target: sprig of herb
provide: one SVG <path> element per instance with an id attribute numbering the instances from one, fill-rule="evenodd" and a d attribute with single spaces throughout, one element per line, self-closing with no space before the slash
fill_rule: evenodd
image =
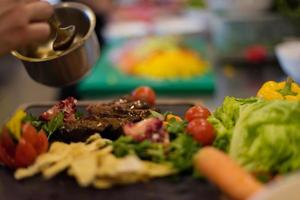
<path id="1" fill-rule="evenodd" d="M 200 145 L 190 136 L 185 133 L 180 133 L 182 134 L 178 134 L 178 137 L 172 141 L 167 147 L 159 143 L 154 143 L 146 140 L 142 142 L 133 141 L 130 137 L 126 136 L 122 136 L 117 140 L 113 143 L 114 151 L 113 153 L 118 157 L 123 157 L 127 155 L 134 154 L 143 160 L 147 160 L 159 163 L 166 162 L 172 163 L 172 164 L 177 171 L 180 172 L 192 169 L 192 163 L 193 157 L 200 147 Z"/>
<path id="2" fill-rule="evenodd" d="M 152 117 L 157 118 L 163 121 L 165 118 L 166 117 L 162 114 L 153 110 L 150 110 L 150 116 L 148 117 Z"/>
<path id="3" fill-rule="evenodd" d="M 43 129 L 47 132 L 48 136 L 49 139 L 53 133 L 57 130 L 63 126 L 64 118 L 64 114 L 61 112 L 59 113 L 52 119 L 47 123 L 42 126 Z"/>
<path id="4" fill-rule="evenodd" d="M 179 171 L 184 171 L 192 168 L 193 163 L 193 157 L 200 147 L 199 143 L 194 140 L 191 136 L 185 133 L 182 133 L 178 135 L 178 136 L 175 140 L 171 142 L 170 146 L 168 148 L 168 153 L 167 160 L 172 163 L 175 168 Z"/>
<path id="5" fill-rule="evenodd" d="M 174 118 L 170 118 L 172 119 L 168 120 L 167 128 L 167 132 L 175 134 L 181 133 L 185 132 L 185 130 L 187 126 L 187 121 L 179 121 Z"/>
<path id="6" fill-rule="evenodd" d="M 75 118 L 78 119 L 82 118 L 84 114 L 81 112 L 77 111 L 75 114 Z"/>
<path id="7" fill-rule="evenodd" d="M 44 122 L 37 117 L 36 117 L 31 114 L 27 114 L 25 118 L 23 120 L 24 123 L 29 122 L 36 128 L 39 130 L 41 129 L 44 123 Z"/>
<path id="8" fill-rule="evenodd" d="M 134 154 L 141 158 L 141 159 L 154 161 L 159 163 L 164 161 L 165 159 L 165 155 L 163 145 L 158 143 L 153 143 L 149 141 L 146 140 L 142 142 L 138 142 L 134 141 L 131 137 L 125 136 L 121 136 L 119 139 L 114 142 L 113 141 L 114 153 L 117 157 L 123 157 L 130 154 Z"/>

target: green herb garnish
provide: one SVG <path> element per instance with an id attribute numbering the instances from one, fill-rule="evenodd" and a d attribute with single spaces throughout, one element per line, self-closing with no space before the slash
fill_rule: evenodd
<path id="1" fill-rule="evenodd" d="M 193 162 L 193 157 L 200 147 L 199 143 L 194 140 L 191 136 L 185 133 L 182 133 L 178 135 L 178 137 L 173 141 L 172 141 L 168 149 L 168 153 L 167 160 L 171 162 L 175 168 L 179 171 L 184 171 L 192 168 Z"/>
<path id="2" fill-rule="evenodd" d="M 159 118 L 157 119 L 164 120 L 165 119 L 164 115 L 160 113 L 153 110 L 150 110 L 150 117 Z"/>
<path id="3" fill-rule="evenodd" d="M 48 122 L 49 123 L 44 124 L 42 128 L 47 132 L 48 136 L 49 139 L 53 133 L 57 130 L 63 126 L 64 118 L 64 114 L 61 112 L 59 113 L 52 119 Z"/>
<path id="4" fill-rule="evenodd" d="M 78 119 L 82 118 L 84 114 L 82 112 L 78 112 L 78 110 L 75 114 L 75 118 Z"/>
<path id="5" fill-rule="evenodd" d="M 187 121 L 179 121 L 174 118 L 171 118 L 169 121 L 168 119 L 167 132 L 175 134 L 182 133 L 185 131 L 187 125 Z"/>
<path id="6" fill-rule="evenodd" d="M 146 140 L 142 142 L 138 142 L 134 141 L 131 137 L 125 136 L 121 136 L 119 139 L 114 142 L 113 141 L 114 153 L 117 157 L 123 157 L 130 154 L 135 154 L 141 158 L 141 159 L 154 161 L 155 162 L 163 162 L 165 159 L 164 149 L 162 144 L 157 143 L 153 143 L 149 141 Z"/>
<path id="7" fill-rule="evenodd" d="M 32 115 L 33 114 L 28 114 L 23 120 L 24 123 L 29 122 L 36 128 L 39 130 L 41 129 L 44 123 L 44 122 L 39 119 L 39 118 Z"/>

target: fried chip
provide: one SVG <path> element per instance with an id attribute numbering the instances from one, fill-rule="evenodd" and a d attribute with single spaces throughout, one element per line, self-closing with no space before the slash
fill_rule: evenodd
<path id="1" fill-rule="evenodd" d="M 83 155 L 82 155 L 76 159 L 72 161 L 72 162 L 68 171 L 68 174 L 74 176 L 79 184 L 80 186 L 85 187 L 90 185 L 93 181 L 95 176 L 96 176 L 97 166 L 97 155 L 94 153 L 87 153 Z"/>
<path id="2" fill-rule="evenodd" d="M 59 142 L 54 142 L 47 153 L 40 155 L 32 166 L 22 169 L 18 169 L 15 173 L 15 178 L 18 180 L 33 176 L 41 172 L 45 179 L 49 179 L 66 170 L 69 175 L 74 177 L 80 186 L 85 187 L 92 185 L 96 188 L 103 189 L 111 187 L 117 184 L 128 184 L 140 181 L 146 181 L 153 177 L 160 177 L 169 175 L 175 172 L 170 164 L 159 164 L 142 160 L 133 154 L 122 158 L 118 158 L 112 153 L 113 147 L 111 141 L 102 138 L 99 134 L 92 135 L 84 144 L 83 142 L 67 144 Z"/>

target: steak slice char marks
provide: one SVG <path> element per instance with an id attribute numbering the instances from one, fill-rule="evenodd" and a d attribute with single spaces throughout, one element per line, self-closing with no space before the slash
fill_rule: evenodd
<path id="1" fill-rule="evenodd" d="M 51 141 L 62 141 L 67 143 L 74 142 L 84 141 L 90 136 L 98 132 L 102 137 L 114 140 L 121 136 L 123 133 L 122 127 L 126 124 L 140 121 L 146 118 L 150 115 L 150 110 L 157 110 L 150 107 L 147 103 L 140 101 L 134 101 L 129 98 L 123 98 L 109 103 L 94 104 L 90 105 L 86 108 L 88 115 L 80 119 L 70 122 L 65 122 L 63 127 L 58 131 L 54 133 L 51 137 Z"/>

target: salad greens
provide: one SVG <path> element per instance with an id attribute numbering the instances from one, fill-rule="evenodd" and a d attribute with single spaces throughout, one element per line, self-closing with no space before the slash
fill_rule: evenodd
<path id="1" fill-rule="evenodd" d="M 228 97 L 224 100 L 223 104 L 209 119 L 214 126 L 217 133 L 217 137 L 214 145 L 219 148 L 226 150 L 232 158 L 249 171 L 257 173 L 286 173 L 300 168 L 300 102 L 281 100 L 268 101 L 254 98 L 246 99 L 239 99 Z"/>
<path id="2" fill-rule="evenodd" d="M 223 104 L 218 108 L 216 110 L 208 119 L 208 120 L 214 127 L 217 132 L 217 135 L 213 145 L 218 148 L 227 152 L 228 152 L 231 139 L 233 133 L 233 129 L 239 117 L 241 107 L 245 107 L 253 103 L 257 102 L 257 98 L 251 98 L 245 99 L 230 97 L 225 97 Z"/>
<path id="3" fill-rule="evenodd" d="M 115 141 L 113 143 L 114 154 L 118 157 L 123 157 L 130 154 L 135 154 L 142 159 L 146 160 L 150 160 L 156 162 L 161 162 L 165 160 L 164 149 L 162 144 L 158 143 L 153 143 L 147 140 L 140 142 L 134 141 L 131 137 L 127 136 L 122 136 Z"/>
<path id="4" fill-rule="evenodd" d="M 42 128 L 48 133 L 48 138 L 50 138 L 53 133 L 57 130 L 63 126 L 64 118 L 64 114 L 61 112 L 60 112 L 48 122 L 44 124 Z"/>
<path id="5" fill-rule="evenodd" d="M 169 147 L 167 149 L 167 153 L 166 160 L 172 163 L 175 168 L 179 171 L 185 171 L 191 169 L 193 165 L 193 157 L 195 153 L 199 150 L 200 146 L 198 142 L 194 140 L 191 136 L 185 133 L 178 134 L 178 137 L 171 142 Z"/>
<path id="6" fill-rule="evenodd" d="M 47 133 L 49 139 L 53 133 L 57 130 L 63 126 L 64 120 L 64 114 L 61 112 L 60 112 L 48 122 L 41 120 L 37 117 L 34 116 L 30 114 L 26 116 L 23 120 L 25 122 L 30 122 L 33 126 L 39 130 L 42 129 Z"/>
<path id="7" fill-rule="evenodd" d="M 187 122 L 185 121 L 178 121 L 174 118 L 171 118 L 168 122 L 168 124 L 167 129 L 166 127 L 168 133 L 174 134 L 176 135 L 178 133 L 184 133 L 185 131 L 186 125 L 187 127 Z"/>
<path id="8" fill-rule="evenodd" d="M 152 161 L 158 163 L 168 162 L 172 164 L 177 171 L 181 172 L 193 169 L 192 168 L 193 157 L 200 147 L 197 141 L 194 140 L 191 136 L 184 132 L 187 123 L 183 121 L 177 121 L 173 118 L 168 121 L 167 130 L 171 134 L 170 139 L 170 143 L 166 145 L 166 144 L 152 142 L 147 140 L 140 142 L 134 141 L 131 137 L 127 136 L 121 136 L 120 138 L 113 142 L 114 151 L 112 152 L 118 157 L 123 157 L 129 154 L 134 154 L 138 156 L 142 159 Z"/>
<path id="9" fill-rule="evenodd" d="M 23 122 L 30 122 L 33 126 L 39 130 L 40 128 L 41 130 L 43 123 L 44 125 L 43 121 L 42 121 L 37 117 L 36 117 L 31 114 L 27 114 L 25 118 L 24 117 Z"/>

